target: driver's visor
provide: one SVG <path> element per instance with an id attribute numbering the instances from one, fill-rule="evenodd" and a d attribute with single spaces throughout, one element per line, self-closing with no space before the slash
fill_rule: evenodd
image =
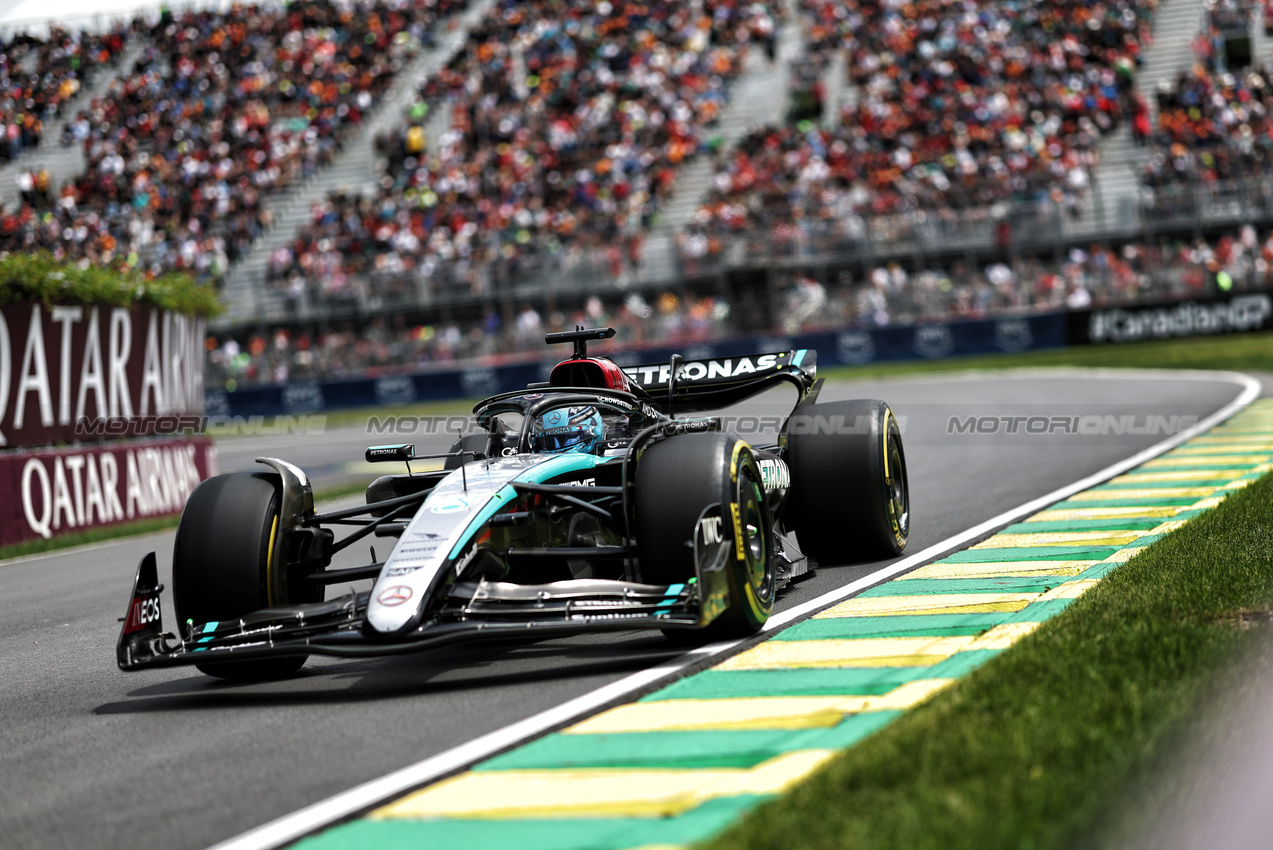
<path id="1" fill-rule="evenodd" d="M 536 438 L 539 445 L 539 450 L 548 452 L 559 451 L 576 446 L 584 441 L 587 432 L 578 429 L 571 431 L 564 431 L 560 433 L 540 433 Z"/>

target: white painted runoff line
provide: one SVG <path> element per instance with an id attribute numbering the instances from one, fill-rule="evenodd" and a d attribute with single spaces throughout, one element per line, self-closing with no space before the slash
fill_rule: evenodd
<path id="1" fill-rule="evenodd" d="M 605 705 L 674 676 L 708 658 L 729 652 L 745 641 L 737 640 L 709 644 L 660 665 L 640 671 L 545 711 L 301 809 L 208 848 L 212 850 L 272 850 L 367 809 L 384 800 L 423 785 L 570 722 Z M 1170 380 L 1205 378 L 1233 383 L 1243 388 L 1236 399 L 1187 430 L 1084 478 L 1009 510 L 864 577 L 771 617 L 763 631 L 775 631 L 867 588 L 909 570 L 1047 506 L 1096 485 L 1145 462 L 1214 427 L 1248 406 L 1261 394 L 1260 382 L 1241 373 L 1179 370 L 1141 373 L 1137 377 Z"/>

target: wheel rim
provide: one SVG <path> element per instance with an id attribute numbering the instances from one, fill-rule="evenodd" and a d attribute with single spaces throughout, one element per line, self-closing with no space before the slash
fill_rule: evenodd
<path id="1" fill-rule="evenodd" d="M 740 518 L 747 577 L 759 600 L 768 600 L 772 593 L 774 577 L 770 568 L 763 498 L 752 467 L 748 466 L 742 484 L 740 496 Z"/>
<path id="2" fill-rule="evenodd" d="M 888 475 L 885 482 L 888 496 L 888 515 L 894 531 L 900 538 L 905 539 L 909 529 L 909 498 L 905 462 L 901 447 L 900 431 L 891 416 L 886 435 L 887 469 Z"/>
<path id="3" fill-rule="evenodd" d="M 274 570 L 274 555 L 279 521 L 279 517 L 276 513 L 273 518 L 267 544 L 265 570 L 266 606 L 274 606 L 280 595 L 276 590 Z"/>

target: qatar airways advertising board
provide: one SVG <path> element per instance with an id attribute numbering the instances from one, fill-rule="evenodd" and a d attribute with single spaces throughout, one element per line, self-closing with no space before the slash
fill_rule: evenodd
<path id="1" fill-rule="evenodd" d="M 193 487 L 216 472 L 215 447 L 207 436 L 179 436 L 181 429 L 167 424 L 198 421 L 203 409 L 203 320 L 151 307 L 60 305 L 21 302 L 0 306 L 0 546 L 180 512 Z M 152 439 L 114 439 L 159 434 Z"/>
<path id="2" fill-rule="evenodd" d="M 0 449 L 72 441 L 85 435 L 84 423 L 143 421 L 163 416 L 203 413 L 203 320 L 151 307 L 60 305 L 21 302 L 0 306 Z"/>
<path id="3" fill-rule="evenodd" d="M 198 437 L 17 452 L 0 454 L 0 546 L 126 522 L 178 514 L 195 486 L 217 472 L 215 448 L 210 439 Z"/>

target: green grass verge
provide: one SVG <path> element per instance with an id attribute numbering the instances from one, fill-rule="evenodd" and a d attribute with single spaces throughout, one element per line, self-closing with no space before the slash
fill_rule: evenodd
<path id="1" fill-rule="evenodd" d="M 1118 816 L 1121 808 L 1177 739 L 1173 733 L 1192 721 L 1213 684 L 1263 630 L 1240 628 L 1252 613 L 1267 611 L 1273 596 L 1273 477 L 1267 476 L 1137 555 L 1039 630 L 931 700 L 848 751 L 786 795 L 761 807 L 706 846 L 714 850 L 836 848 L 1053 848 L 1090 845 Z"/>
<path id="2" fill-rule="evenodd" d="M 876 363 L 857 367 L 835 366 L 819 370 L 819 375 L 830 380 L 846 380 L 928 373 L 942 373 L 967 370 L 1070 366 L 1091 367 L 1185 369 L 1205 369 L 1273 372 L 1273 333 L 1251 333 L 1213 337 L 1076 347 L 1025 352 L 1014 354 L 992 354 L 941 359 Z"/>
<path id="3" fill-rule="evenodd" d="M 0 561 L 126 537 L 137 536 L 175 528 L 180 516 L 147 519 L 75 532 L 47 539 L 41 538 L 0 547 Z M 329 501 L 364 493 L 369 482 L 321 488 L 315 494 L 316 502 Z"/>

